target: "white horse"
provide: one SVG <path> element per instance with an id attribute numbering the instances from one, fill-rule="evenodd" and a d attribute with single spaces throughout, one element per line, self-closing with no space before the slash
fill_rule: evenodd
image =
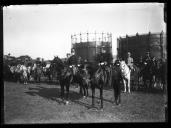
<path id="1" fill-rule="evenodd" d="M 130 93 L 130 79 L 131 71 L 127 65 L 126 65 L 125 61 L 120 61 L 120 66 L 123 79 L 124 87 L 124 92 L 126 92 L 127 90 L 127 86 L 128 88 L 128 92 Z"/>

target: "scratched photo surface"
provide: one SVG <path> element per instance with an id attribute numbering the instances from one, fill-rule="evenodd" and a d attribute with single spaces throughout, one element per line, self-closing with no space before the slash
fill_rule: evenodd
<path id="1" fill-rule="evenodd" d="M 167 26 L 166 4 L 162 3 L 94 3 L 82 4 L 20 5 L 11 5 L 3 7 L 3 59 L 4 101 L 4 114 L 3 116 L 5 124 L 40 124 L 78 123 L 100 123 L 133 122 L 163 122 L 167 121 L 167 36 L 166 26 Z"/>

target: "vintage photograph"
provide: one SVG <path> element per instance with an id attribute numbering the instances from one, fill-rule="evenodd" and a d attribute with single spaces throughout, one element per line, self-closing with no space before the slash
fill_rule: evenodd
<path id="1" fill-rule="evenodd" d="M 98 3 L 76 4 L 61 4 L 17 5 L 3 6 L 3 74 L 4 102 L 3 100 L 4 108 L 4 124 L 44 124 L 93 123 L 154 122 L 167 122 L 168 118 L 167 67 L 167 3 L 156 3 Z"/>

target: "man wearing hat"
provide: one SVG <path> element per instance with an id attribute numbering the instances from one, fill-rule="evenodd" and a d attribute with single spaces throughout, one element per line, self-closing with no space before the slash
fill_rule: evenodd
<path id="1" fill-rule="evenodd" d="M 151 61 L 150 52 L 146 52 L 146 55 L 144 59 L 143 60 L 144 64 L 146 65 L 151 63 Z"/>
<path id="2" fill-rule="evenodd" d="M 131 57 L 131 53 L 129 52 L 128 51 L 127 56 L 126 63 L 131 70 L 133 69 L 133 58 Z"/>
<path id="3" fill-rule="evenodd" d="M 71 51 L 71 56 L 68 58 L 67 62 L 69 66 L 76 66 L 78 62 L 78 58 L 75 54 L 75 50 L 73 48 Z"/>

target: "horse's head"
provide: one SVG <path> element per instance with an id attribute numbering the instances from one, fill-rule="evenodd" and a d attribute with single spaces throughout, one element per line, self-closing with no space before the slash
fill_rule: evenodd
<path id="1" fill-rule="evenodd" d="M 53 68 L 54 69 L 55 67 L 55 70 L 59 71 L 64 68 L 64 64 L 62 60 L 57 56 L 55 56 L 53 60 L 51 62 L 51 68 Z"/>
<path id="2" fill-rule="evenodd" d="M 121 69 L 125 69 L 126 64 L 125 61 L 120 61 L 120 67 Z"/>

